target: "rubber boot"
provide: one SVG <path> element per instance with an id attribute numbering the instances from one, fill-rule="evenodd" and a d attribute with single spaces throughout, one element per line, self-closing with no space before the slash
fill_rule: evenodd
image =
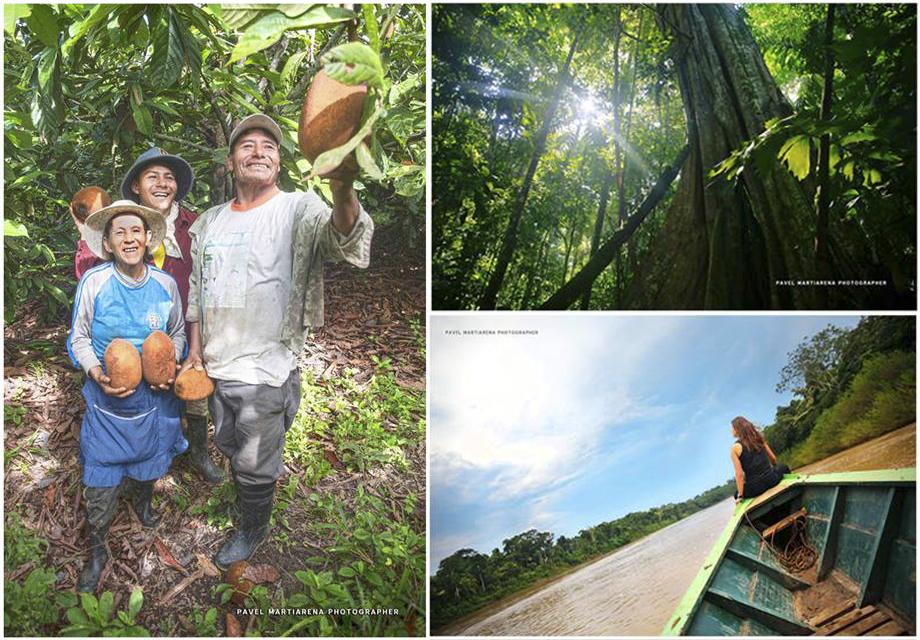
<path id="1" fill-rule="evenodd" d="M 154 481 L 135 481 L 135 491 L 132 500 L 132 504 L 134 511 L 144 528 L 155 528 L 160 522 L 162 515 L 154 510 L 152 504 Z"/>
<path id="2" fill-rule="evenodd" d="M 207 442 L 207 417 L 201 416 L 186 414 L 187 424 L 187 438 L 189 442 L 188 452 L 191 465 L 208 484 L 217 484 L 223 482 L 225 477 L 223 472 L 211 461 L 208 451 Z"/>
<path id="3" fill-rule="evenodd" d="M 215 563 L 221 570 L 226 570 L 235 562 L 250 558 L 258 546 L 267 536 L 274 499 L 275 482 L 257 485 L 244 485 L 236 482 L 237 502 L 240 513 L 239 526 L 235 533 L 221 547 L 215 556 Z"/>
<path id="4" fill-rule="evenodd" d="M 87 524 L 90 552 L 82 570 L 77 585 L 77 591 L 92 593 L 97 587 L 101 574 L 109 559 L 109 554 L 105 543 L 105 539 L 116 508 L 121 490 L 120 486 L 103 488 L 87 487 L 84 491 Z"/>

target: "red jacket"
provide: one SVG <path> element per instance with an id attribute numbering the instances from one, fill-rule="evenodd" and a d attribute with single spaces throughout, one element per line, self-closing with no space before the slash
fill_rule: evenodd
<path id="1" fill-rule="evenodd" d="M 166 255 L 162 269 L 172 276 L 177 283 L 183 307 L 183 316 L 187 310 L 189 286 L 189 277 L 192 269 L 191 250 L 191 238 L 189 234 L 189 229 L 198 216 L 180 206 L 179 211 L 175 224 L 175 236 L 183 256 L 182 260 Z M 106 261 L 92 253 L 85 241 L 80 239 L 77 244 L 77 248 L 75 256 L 75 274 L 78 280 L 90 269 Z M 147 262 L 152 264 L 152 259 L 148 257 Z"/>

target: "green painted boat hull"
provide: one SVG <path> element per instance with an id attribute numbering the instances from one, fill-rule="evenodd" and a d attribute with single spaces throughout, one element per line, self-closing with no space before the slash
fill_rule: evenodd
<path id="1" fill-rule="evenodd" d="M 875 607 L 890 614 L 908 632 L 914 632 L 916 608 L 916 468 L 814 475 L 787 475 L 777 487 L 754 499 L 741 502 L 661 635 L 811 635 L 822 617 L 813 607 L 850 599 L 852 608 Z M 797 574 L 786 570 L 750 524 L 762 528 L 805 507 L 805 531 L 817 557 L 812 568 Z"/>

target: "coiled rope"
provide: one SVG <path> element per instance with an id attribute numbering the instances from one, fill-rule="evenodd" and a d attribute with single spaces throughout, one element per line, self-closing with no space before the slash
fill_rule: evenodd
<path id="1" fill-rule="evenodd" d="M 805 518 L 797 518 L 792 525 L 794 529 L 788 541 L 782 550 L 777 549 L 773 542 L 774 533 L 769 541 L 762 534 L 751 522 L 747 513 L 745 513 L 745 518 L 750 526 L 755 530 L 782 567 L 790 573 L 801 573 L 814 565 L 817 560 L 817 552 L 814 547 L 809 545 Z"/>

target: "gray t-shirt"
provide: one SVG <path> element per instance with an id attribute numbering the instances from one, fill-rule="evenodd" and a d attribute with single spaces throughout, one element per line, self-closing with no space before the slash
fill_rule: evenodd
<path id="1" fill-rule="evenodd" d="M 200 323 L 204 363 L 212 378 L 280 387 L 296 364 L 295 341 L 286 338 L 285 326 L 290 325 L 294 300 L 300 300 L 301 316 L 307 277 L 297 262 L 322 264 L 324 259 L 343 259 L 366 266 L 373 224 L 362 209 L 357 226 L 347 239 L 331 226 L 331 209 L 313 192 L 280 192 L 266 202 L 247 211 L 234 211 L 229 203 L 209 211 L 192 227 L 194 264 L 190 282 L 188 321 Z M 306 253 L 298 258 L 299 241 Z M 292 277 L 305 281 L 292 284 Z"/>

